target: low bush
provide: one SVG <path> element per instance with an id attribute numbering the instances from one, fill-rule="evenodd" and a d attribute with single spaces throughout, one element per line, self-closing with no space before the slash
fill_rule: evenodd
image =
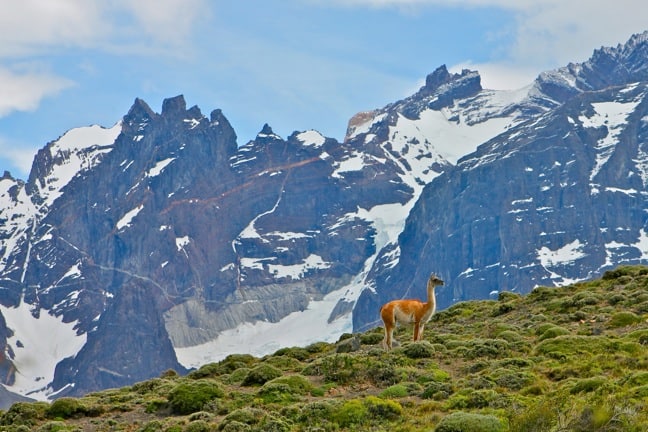
<path id="1" fill-rule="evenodd" d="M 370 418 L 376 420 L 387 420 L 392 421 L 401 417 L 403 412 L 403 408 L 397 401 L 391 400 L 386 400 L 373 396 L 368 396 L 363 400 L 363 404 L 367 407 L 367 411 Z"/>
<path id="2" fill-rule="evenodd" d="M 282 348 L 276 351 L 272 356 L 285 356 L 293 358 L 297 360 L 302 361 L 306 360 L 310 357 L 310 353 L 305 348 L 297 347 L 291 347 L 289 348 Z"/>
<path id="3" fill-rule="evenodd" d="M 282 372 L 278 369 L 268 364 L 263 363 L 251 369 L 243 380 L 241 384 L 243 386 L 247 386 L 262 385 L 271 380 L 282 376 Z"/>
<path id="4" fill-rule="evenodd" d="M 216 382 L 204 379 L 199 381 L 182 383 L 177 385 L 169 394 L 169 405 L 173 413 L 183 415 L 190 414 L 202 410 L 205 404 L 211 400 L 217 398 L 223 398 L 224 392 Z"/>
<path id="5" fill-rule="evenodd" d="M 305 377 L 301 375 L 286 375 L 274 379 L 265 385 L 272 383 L 277 384 L 284 384 L 289 387 L 291 392 L 296 394 L 303 395 L 307 394 L 312 390 L 313 386 L 311 382 Z"/>
<path id="6" fill-rule="evenodd" d="M 257 408 L 246 407 L 238 409 L 227 415 L 220 426 L 222 428 L 230 423 L 235 423 L 249 425 L 254 425 L 259 424 L 266 415 L 265 411 Z"/>
<path id="7" fill-rule="evenodd" d="M 46 413 L 47 418 L 57 418 L 66 419 L 77 416 L 83 416 L 85 413 L 85 408 L 78 399 L 65 397 L 56 400 L 51 404 Z"/>
<path id="8" fill-rule="evenodd" d="M 210 432 L 214 430 L 214 429 L 210 423 L 204 420 L 198 420 L 190 422 L 184 429 L 183 432 Z"/>
<path id="9" fill-rule="evenodd" d="M 473 413 L 460 412 L 452 413 L 442 418 L 434 430 L 434 432 L 505 432 L 506 428 L 503 422 L 493 415 L 485 415 Z"/>
<path id="10" fill-rule="evenodd" d="M 463 389 L 463 390 L 451 396 L 447 401 L 448 408 L 453 409 L 465 409 L 484 408 L 490 406 L 491 402 L 498 398 L 498 393 L 493 390 L 489 389 L 471 390 L 473 389 Z"/>
<path id="11" fill-rule="evenodd" d="M 642 321 L 641 317 L 632 312 L 626 311 L 621 311 L 623 312 L 618 312 L 613 315 L 608 322 L 608 326 L 612 328 L 618 328 L 636 324 Z"/>
<path id="12" fill-rule="evenodd" d="M 429 382 L 426 386 L 422 393 L 419 396 L 424 399 L 445 400 L 454 392 L 452 385 L 448 383 L 438 382 Z"/>
<path id="13" fill-rule="evenodd" d="M 420 342 L 415 342 L 405 345 L 403 349 L 403 353 L 409 358 L 414 359 L 428 358 L 432 356 L 435 352 L 433 346 L 429 342 L 425 341 L 418 341 Z"/>
<path id="14" fill-rule="evenodd" d="M 557 337 L 559 336 L 571 334 L 572 333 L 568 330 L 562 327 L 558 326 L 552 326 L 548 328 L 539 336 L 538 340 L 540 341 Z"/>
<path id="15" fill-rule="evenodd" d="M 396 384 L 387 388 L 380 393 L 380 396 L 384 398 L 400 398 L 408 396 L 410 393 L 407 386 L 403 384 Z"/>
<path id="16" fill-rule="evenodd" d="M 288 384 L 273 382 L 268 382 L 259 390 L 258 394 L 265 403 L 275 403 L 294 402 L 300 398 L 293 392 Z"/>
<path id="17" fill-rule="evenodd" d="M 372 333 L 361 334 L 360 337 L 360 342 L 365 345 L 376 345 L 381 343 L 384 337 L 383 333 L 372 332 Z"/>
<path id="18" fill-rule="evenodd" d="M 578 380 L 570 390 L 570 394 L 582 393 L 586 393 L 594 391 L 600 387 L 606 384 L 608 378 L 602 377 L 594 377 Z"/>
<path id="19" fill-rule="evenodd" d="M 489 374 L 489 378 L 496 383 L 499 387 L 503 387 L 512 390 L 519 390 L 532 384 L 535 382 L 535 377 L 532 373 L 524 371 L 519 371 L 503 368 L 499 368 Z"/>
<path id="20" fill-rule="evenodd" d="M 359 425 L 365 422 L 368 417 L 368 408 L 359 400 L 353 399 L 345 402 L 332 414 L 332 419 L 341 427 L 352 427 L 355 425 Z"/>

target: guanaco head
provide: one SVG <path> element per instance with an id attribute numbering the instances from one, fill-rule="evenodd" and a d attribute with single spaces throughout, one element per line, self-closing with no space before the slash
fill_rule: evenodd
<path id="1" fill-rule="evenodd" d="M 431 274 L 428 283 L 428 285 L 435 286 L 442 286 L 444 285 L 444 281 L 434 274 Z"/>

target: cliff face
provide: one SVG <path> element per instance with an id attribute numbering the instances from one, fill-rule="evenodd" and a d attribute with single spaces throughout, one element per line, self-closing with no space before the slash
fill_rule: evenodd
<path id="1" fill-rule="evenodd" d="M 6 353 L 10 353 L 2 366 L 9 384 L 23 356 L 39 349 L 38 342 L 26 346 L 22 319 L 41 325 L 48 316 L 78 342 L 57 359 L 55 371 L 27 377 L 11 388 L 20 393 L 41 397 L 74 394 L 123 385 L 154 376 L 169 368 L 181 371 L 192 364 L 180 364 L 176 351 L 214 341 L 222 331 L 247 323 L 277 322 L 291 313 L 302 311 L 331 292 L 340 291 L 359 275 L 379 249 L 375 207 L 412 205 L 417 195 L 410 185 L 436 174 L 428 168 L 438 156 L 427 151 L 417 156 L 427 173 L 421 175 L 405 156 L 392 154 L 380 144 L 354 140 L 341 144 L 314 131 L 298 132 L 283 140 L 266 124 L 254 140 L 238 148 L 233 129 L 219 109 L 206 118 L 197 107 L 187 109 L 182 96 L 166 100 L 159 115 L 138 98 L 123 120 L 110 129 L 93 127 L 70 131 L 38 152 L 29 180 L 25 184 L 6 175 L 2 181 L 7 219 L 18 221 L 4 233 L 0 300 L 4 316 L 19 305 L 28 316 L 0 323 Z M 353 301 L 342 300 L 329 318 L 349 320 Z"/>
<path id="2" fill-rule="evenodd" d="M 400 255 L 397 265 L 388 268 L 378 265 L 372 268 L 374 291 L 364 291 L 354 312 L 354 328 L 361 329 L 375 325 L 377 320 L 369 314 L 382 303 L 404 295 L 423 297 L 426 279 L 430 272 L 438 272 L 452 289 L 438 292 L 441 308 L 462 300 L 491 297 L 500 291 L 528 292 L 538 285 L 560 285 L 600 275 L 605 269 L 625 263 L 644 263 L 648 257 L 646 201 L 648 197 L 646 167 L 648 143 L 646 57 L 646 39 L 646 35 L 633 37 L 626 45 L 597 51 L 588 62 L 540 75 L 530 93 L 535 104 L 552 107 L 530 121 L 519 124 L 483 144 L 473 153 L 462 158 L 457 165 L 427 185 L 409 217 L 395 249 Z"/>

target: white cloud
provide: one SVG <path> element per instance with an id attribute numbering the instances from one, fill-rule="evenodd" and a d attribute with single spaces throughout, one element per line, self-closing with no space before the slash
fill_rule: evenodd
<path id="1" fill-rule="evenodd" d="M 195 23 L 210 14 L 210 6 L 206 0 L 120 0 L 120 7 L 127 11 L 143 29 L 145 33 L 163 42 L 174 43 L 190 34 Z"/>
<path id="2" fill-rule="evenodd" d="M 4 64 L 0 68 L 0 118 L 14 111 L 29 111 L 36 110 L 43 98 L 54 95 L 73 85 L 72 80 L 47 72 L 34 71 L 18 65 L 23 60 L 40 54 L 45 62 L 49 56 L 72 49 L 91 50 L 100 50 L 123 53 L 137 51 L 170 55 L 185 55 L 181 45 L 188 41 L 195 22 L 208 13 L 209 6 L 206 0 L 116 0 L 109 2 L 101 0 L 22 0 L 17 2 L 6 2 L 0 15 L 0 57 Z M 79 68 L 88 68 L 83 63 Z"/>
<path id="3" fill-rule="evenodd" d="M 207 14 L 210 7 L 208 0 L 140 0 L 136 2 L 129 0 L 116 0 L 109 2 L 101 0 L 23 0 L 4 5 L 0 17 L 0 57 L 19 57 L 47 51 L 50 47 L 74 47 L 90 49 L 114 49 L 116 45 L 138 43 L 138 39 L 147 38 L 155 44 L 176 44 L 180 41 L 184 41 L 193 28 L 193 24 Z"/>
<path id="4" fill-rule="evenodd" d="M 101 18 L 101 13 L 96 1 L 80 0 L 50 1 L 44 0 L 23 0 L 4 5 L 0 19 L 0 56 L 4 57 L 28 55 L 32 53 L 55 45 L 74 46 L 90 46 L 109 31 L 105 23 Z"/>
<path id="5" fill-rule="evenodd" d="M 72 81 L 47 73 L 31 71 L 21 72 L 16 72 L 9 69 L 0 67 L 0 117 L 4 116 L 14 111 L 30 111 L 36 109 L 44 97 L 52 96 L 73 85 Z"/>
<path id="6" fill-rule="evenodd" d="M 12 143 L 11 141 L 0 136 L 0 154 L 2 155 L 0 158 L 1 166 L 5 169 L 10 169 L 6 162 L 12 167 L 11 171 L 14 171 L 14 166 L 18 171 L 18 175 L 21 176 L 29 173 L 30 171 L 33 160 L 38 148 L 21 144 Z"/>
<path id="7" fill-rule="evenodd" d="M 476 70 L 480 74 L 482 88 L 494 90 L 512 90 L 521 88 L 532 83 L 539 74 L 538 69 L 531 67 L 526 67 L 511 63 L 489 63 L 477 64 L 470 62 L 464 62 L 448 68 L 451 73 L 458 73 L 465 69 Z"/>

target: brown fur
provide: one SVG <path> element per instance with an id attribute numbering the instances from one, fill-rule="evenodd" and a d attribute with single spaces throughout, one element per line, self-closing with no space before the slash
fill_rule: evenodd
<path id="1" fill-rule="evenodd" d="M 427 294 L 428 298 L 427 302 L 423 302 L 413 299 L 396 300 L 389 302 L 382 306 L 380 312 L 384 325 L 385 335 L 383 341 L 383 348 L 389 351 L 392 347 L 393 333 L 397 323 L 408 324 L 414 324 L 414 331 L 413 340 L 418 341 L 422 339 L 423 332 L 425 324 L 431 319 L 436 310 L 435 287 L 443 285 L 445 283 L 435 275 L 431 274 L 427 284 Z"/>

